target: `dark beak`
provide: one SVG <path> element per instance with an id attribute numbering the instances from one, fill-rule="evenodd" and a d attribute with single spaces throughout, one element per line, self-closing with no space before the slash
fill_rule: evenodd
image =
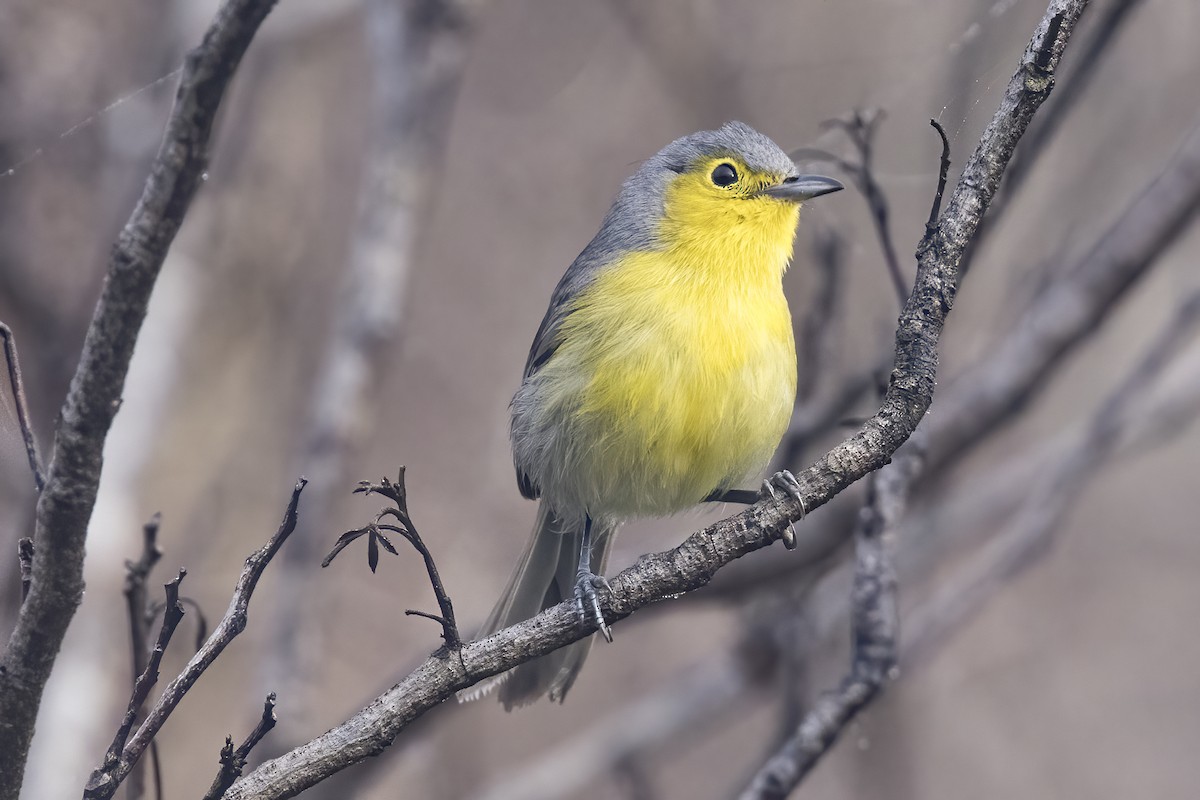
<path id="1" fill-rule="evenodd" d="M 800 175 L 787 178 L 780 184 L 763 189 L 759 194 L 797 203 L 823 195 L 839 191 L 845 188 L 842 183 L 830 178 L 814 175 Z"/>

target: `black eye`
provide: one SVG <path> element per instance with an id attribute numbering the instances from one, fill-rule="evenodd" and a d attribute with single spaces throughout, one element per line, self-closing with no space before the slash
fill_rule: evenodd
<path id="1" fill-rule="evenodd" d="M 732 165 L 727 163 L 720 163 L 713 171 L 711 175 L 711 179 L 714 184 L 720 187 L 727 187 L 738 181 L 738 173 Z"/>

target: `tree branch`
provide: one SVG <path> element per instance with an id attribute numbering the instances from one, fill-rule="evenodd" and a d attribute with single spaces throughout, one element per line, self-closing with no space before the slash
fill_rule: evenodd
<path id="1" fill-rule="evenodd" d="M 922 426 L 931 443 L 923 484 L 985 440 L 1045 388 L 1059 360 L 1089 338 L 1127 294 L 1131 271 L 1139 275 L 1150 270 L 1170 245 L 1162 237 L 1178 237 L 1180 226 L 1166 223 L 1170 218 L 1200 214 L 1200 168 L 1200 119 L 1179 152 L 1096 240 L 1094 244 L 1035 301 L 1025 318 L 977 360 L 979 365 L 950 382 Z M 989 508 L 1011 508 L 1023 499 L 1029 482 L 1021 478 L 1048 456 L 1040 451 L 1010 468 L 992 471 L 983 487 L 972 487 L 960 493 Z M 818 565 L 798 560 L 790 565 L 761 566 L 732 589 L 735 595 L 795 578 L 796 573 L 828 570 L 833 562 Z M 929 521 L 912 525 L 918 548 L 904 547 L 898 556 L 901 574 L 918 550 L 924 559 L 944 548 L 937 531 L 948 525 Z M 956 521 L 972 515 L 960 510 L 946 513 L 947 505 L 942 503 L 938 514 L 957 520 L 949 524 L 963 540 L 967 531 L 986 530 L 977 523 L 965 526 Z M 962 504 L 955 499 L 948 506 L 957 510 Z M 1188 167 L 1177 173 L 1180 163 Z"/>
<path id="2" fill-rule="evenodd" d="M 115 758 L 111 747 L 102 769 L 94 773 L 84 794 L 85 800 L 105 800 L 112 797 L 184 696 L 233 639 L 246 628 L 250 600 L 264 570 L 296 527 L 298 502 L 306 481 L 302 478 L 296 484 L 279 528 L 266 544 L 247 558 L 226 613 L 208 639 L 175 679 L 166 687 L 134 735 L 119 750 L 119 758 Z"/>
<path id="3" fill-rule="evenodd" d="M 37 491 L 41 492 L 44 487 L 45 480 L 27 405 L 14 335 L 6 324 L 0 321 L 0 336 L 3 340 L 3 350 L 6 362 L 8 380 L 14 402 L 18 424 L 21 430 L 28 461 Z"/>
<path id="4" fill-rule="evenodd" d="M 187 571 L 181 568 L 176 578 L 166 585 L 166 600 L 163 620 L 157 641 L 146 662 L 146 666 L 138 676 L 124 717 L 104 758 L 102 765 L 93 772 L 86 785 L 83 796 L 87 800 L 96 797 L 111 797 L 129 770 L 117 777 L 121 755 L 140 710 L 148 697 L 151 689 L 158 681 L 162 658 L 173 634 L 184 615 L 184 607 L 179 601 L 179 586 Z"/>
<path id="5" fill-rule="evenodd" d="M 915 286 L 901 316 L 897 334 L 895 367 L 881 408 L 859 431 L 797 476 L 805 507 L 811 512 L 863 476 L 883 465 L 913 432 L 930 404 L 934 386 L 937 343 L 958 286 L 958 261 L 995 192 L 1008 160 L 1034 113 L 1052 90 L 1054 69 L 1087 0 L 1054 0 L 1032 39 L 994 117 L 969 161 L 937 226 L 918 248 Z M 579 624 L 572 602 L 565 602 L 489 637 L 432 657 L 354 716 L 308 743 L 265 763 L 233 785 L 226 797 L 237 800 L 291 797 L 338 771 L 384 750 L 411 722 L 458 690 L 589 635 Z M 613 591 L 604 608 L 607 621 L 616 621 L 655 601 L 703 586 L 724 564 L 778 540 L 789 523 L 804 513 L 800 501 L 789 496 L 759 503 L 740 514 L 694 534 L 674 550 L 645 556 L 611 581 Z"/>
<path id="6" fill-rule="evenodd" d="M 0 800 L 17 800 L 40 699 L 70 621 L 83 595 L 84 540 L 99 484 L 104 442 L 117 410 L 132 353 L 158 272 L 201 180 L 213 124 L 221 98 L 257 28 L 273 5 L 275 0 L 225 0 L 200 46 L 186 56 L 182 78 L 163 142 L 137 205 L 113 247 L 105 282 L 61 416 L 44 488 L 37 506 L 32 584 L 0 663 Z"/>
<path id="7" fill-rule="evenodd" d="M 151 623 L 146 585 L 150 572 L 164 554 L 157 544 L 157 537 L 161 522 L 161 515 L 157 513 L 143 527 L 143 550 L 137 562 L 126 560 L 126 575 L 123 589 L 129 626 L 132 672 L 135 682 L 145 669 L 147 660 L 147 640 Z M 131 800 L 143 796 L 144 775 L 140 764 L 129 776 L 127 787 L 127 797 Z M 164 615 L 174 613 L 174 604 L 182 603 L 181 598 L 176 597 L 173 603 L 169 597 L 164 606 Z M 154 771 L 156 779 L 161 776 L 156 752 L 152 747 L 151 758 L 155 767 Z M 155 798 L 162 798 L 160 785 Z"/>
<path id="8" fill-rule="evenodd" d="M 848 120 L 844 119 L 832 120 L 826 124 L 842 130 L 850 140 L 858 154 L 858 163 L 838 159 L 838 165 L 851 176 L 867 203 L 878 240 L 884 255 L 885 264 L 900 306 L 904 307 L 908 298 L 909 290 L 900 265 L 889 224 L 890 212 L 886 196 L 874 175 L 873 166 L 873 141 L 876 130 L 884 115 L 881 109 L 855 110 Z"/>
<path id="9" fill-rule="evenodd" d="M 259 722 L 249 735 L 238 748 L 234 749 L 232 737 L 228 736 L 220 755 L 220 771 L 202 800 L 220 800 L 236 779 L 241 776 L 250 752 L 276 725 L 275 707 L 276 703 L 276 695 L 272 692 L 266 698 Z"/>

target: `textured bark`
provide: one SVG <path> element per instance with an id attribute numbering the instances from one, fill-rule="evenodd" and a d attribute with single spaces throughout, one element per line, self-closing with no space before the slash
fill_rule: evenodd
<path id="1" fill-rule="evenodd" d="M 0 800 L 17 800 L 41 696 L 69 624 L 82 598 L 84 542 L 99 483 L 104 442 L 121 401 L 121 394 L 137 335 L 145 316 L 150 294 L 167 252 L 202 179 L 212 127 L 220 100 L 255 32 L 275 0 L 230 0 L 222 5 L 202 44 L 187 56 L 182 79 L 164 139 L 138 203 L 113 248 L 104 285 L 61 416 L 43 490 L 37 508 L 31 588 L 0 662 Z"/>

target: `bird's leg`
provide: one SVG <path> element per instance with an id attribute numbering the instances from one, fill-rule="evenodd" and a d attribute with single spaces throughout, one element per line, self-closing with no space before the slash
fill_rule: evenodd
<path id="1" fill-rule="evenodd" d="M 777 489 L 783 491 L 798 501 L 801 508 L 801 520 L 806 514 L 806 507 L 801 492 L 799 482 L 789 470 L 783 470 L 764 480 L 759 493 L 759 497 L 769 497 L 777 500 Z M 788 528 L 781 537 L 786 549 L 795 549 L 797 545 L 794 524 L 789 520 Z"/>
<path id="2" fill-rule="evenodd" d="M 710 502 L 733 503 L 744 505 L 751 505 L 758 501 L 762 495 L 758 492 L 754 490 L 738 489 L 725 489 L 723 490 L 716 490 L 706 497 L 703 502 Z"/>
<path id="3" fill-rule="evenodd" d="M 603 617 L 597 590 L 602 589 L 611 592 L 611 587 L 605 578 L 592 572 L 590 566 L 592 543 L 591 535 L 592 521 L 591 516 L 586 516 L 577 571 L 577 580 L 574 591 L 576 606 L 581 619 L 585 623 L 589 620 L 594 623 L 608 641 L 612 642 L 612 634 Z"/>
<path id="4" fill-rule="evenodd" d="M 798 481 L 790 471 L 783 470 L 764 480 L 761 489 L 756 492 L 752 490 L 734 489 L 717 490 L 704 498 L 704 502 L 729 502 L 750 505 L 764 498 L 778 499 L 777 490 L 782 490 L 797 500 L 801 507 L 801 520 L 806 515 L 806 509 Z M 784 533 L 782 540 L 787 549 L 796 549 L 796 534 L 793 524 L 789 522 L 788 530 Z"/>

